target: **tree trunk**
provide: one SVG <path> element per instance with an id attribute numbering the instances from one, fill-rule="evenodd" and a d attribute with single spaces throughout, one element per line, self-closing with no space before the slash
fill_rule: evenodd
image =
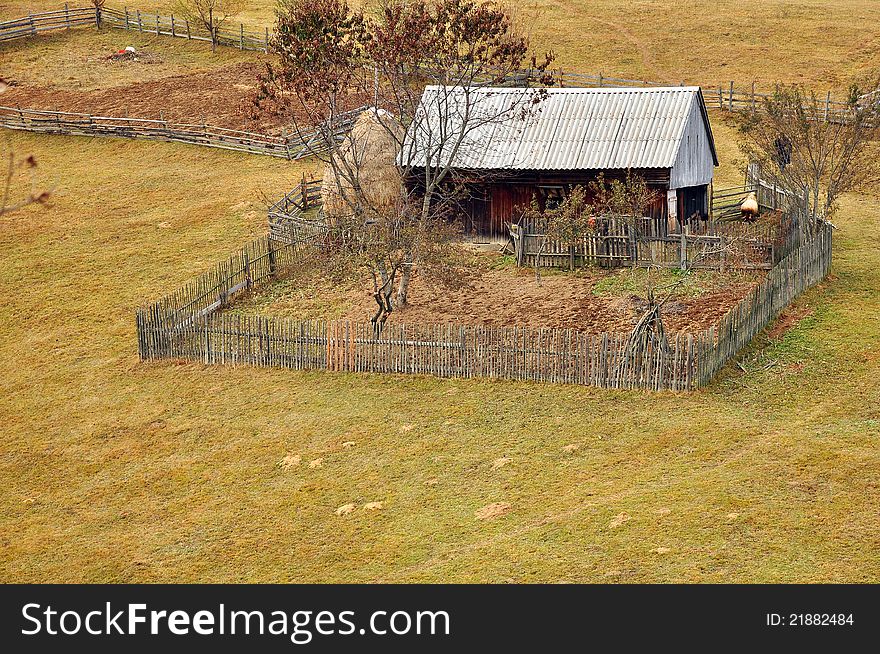
<path id="1" fill-rule="evenodd" d="M 407 257 L 407 263 L 403 268 L 401 275 L 397 292 L 396 303 L 396 307 L 399 309 L 408 305 L 408 287 L 410 282 L 412 266 L 411 262 L 409 261 L 410 257 Z"/>

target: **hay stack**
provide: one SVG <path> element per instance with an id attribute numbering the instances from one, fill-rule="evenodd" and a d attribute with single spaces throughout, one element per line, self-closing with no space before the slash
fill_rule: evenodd
<path id="1" fill-rule="evenodd" d="M 359 183 L 367 203 L 380 210 L 397 206 L 401 199 L 401 176 L 396 164 L 398 145 L 403 135 L 403 126 L 388 112 L 382 109 L 368 108 L 358 117 L 339 154 L 351 169 L 358 171 Z M 332 166 L 328 163 L 325 167 L 321 192 L 325 215 L 330 218 L 345 216 L 352 212 L 341 193 Z M 340 184 L 345 192 L 352 187 L 348 179 L 341 179 Z"/>

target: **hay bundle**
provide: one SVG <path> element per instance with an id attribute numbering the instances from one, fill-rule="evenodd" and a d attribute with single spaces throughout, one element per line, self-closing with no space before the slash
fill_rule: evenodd
<path id="1" fill-rule="evenodd" d="M 403 127 L 388 111 L 371 108 L 361 113 L 337 155 L 341 160 L 337 166 L 341 172 L 337 180 L 332 164 L 326 164 L 323 176 L 322 195 L 325 215 L 330 219 L 350 215 L 352 210 L 345 198 L 355 197 L 348 171 L 354 171 L 363 196 L 367 205 L 378 210 L 395 208 L 401 200 L 401 176 L 396 164 L 398 145 L 403 135 Z"/>

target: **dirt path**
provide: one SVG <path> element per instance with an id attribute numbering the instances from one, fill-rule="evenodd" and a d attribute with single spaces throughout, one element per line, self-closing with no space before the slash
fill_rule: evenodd
<path id="1" fill-rule="evenodd" d="M 591 15 L 590 20 L 605 26 L 611 29 L 620 35 L 638 51 L 647 77 L 657 77 L 661 73 L 658 74 L 656 61 L 649 47 L 642 41 L 636 37 L 630 32 L 616 23 L 595 17 Z"/>

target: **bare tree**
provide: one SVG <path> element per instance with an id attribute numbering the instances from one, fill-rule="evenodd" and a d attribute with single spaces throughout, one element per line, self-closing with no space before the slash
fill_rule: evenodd
<path id="1" fill-rule="evenodd" d="M 216 51 L 219 39 L 219 33 L 222 27 L 231 19 L 240 13 L 248 4 L 247 0 L 175 0 L 175 11 L 183 16 L 189 21 L 205 29 L 210 36 L 212 52 Z"/>
<path id="2" fill-rule="evenodd" d="M 835 212 L 841 194 L 858 189 L 880 178 L 880 169 L 876 156 L 871 155 L 869 146 L 880 128 L 880 103 L 864 92 L 880 88 L 880 75 L 865 83 L 852 85 L 849 100 L 843 108 L 830 108 L 822 98 L 798 85 L 780 86 L 753 112 L 745 115 L 741 127 L 743 138 L 741 147 L 750 160 L 759 164 L 762 177 L 794 194 L 805 210 L 801 226 L 804 236 L 811 237 L 822 220 L 829 220 Z"/>
<path id="3" fill-rule="evenodd" d="M 50 199 L 50 192 L 40 188 L 37 172 L 38 166 L 36 159 L 33 155 L 22 157 L 17 156 L 12 145 L 11 138 L 7 138 L 5 148 L 6 152 L 2 155 L 4 168 L 0 191 L 0 217 L 33 204 L 45 204 Z M 8 82 L 0 77 L 0 95 L 8 88 Z"/>
<path id="4" fill-rule="evenodd" d="M 518 33 L 507 10 L 495 3 L 472 0 L 436 0 L 426 3 L 409 0 L 388 0 L 368 14 L 351 9 L 344 0 L 284 0 L 279 9 L 272 49 L 279 57 L 279 64 L 268 64 L 255 102 L 259 108 L 288 116 L 298 134 L 318 132 L 320 148 L 316 148 L 346 205 L 353 223 L 346 226 L 352 242 L 367 241 L 376 246 L 378 233 L 390 238 L 383 250 L 396 255 L 374 260 L 372 272 L 384 297 L 385 312 L 407 305 L 409 283 L 415 266 L 425 275 L 433 268 L 449 272 L 439 254 L 451 255 L 449 219 L 467 181 L 456 174 L 455 155 L 470 147 L 478 147 L 474 135 L 487 125 L 527 114 L 542 98 L 539 90 L 498 110 L 476 100 L 478 87 L 503 82 L 527 64 L 528 41 Z M 341 137 L 336 128 L 343 115 L 360 105 L 368 105 L 397 152 L 399 200 L 394 206 L 377 207 L 362 182 L 362 166 L 347 154 L 360 148 L 352 133 Z M 534 78 L 544 82 L 551 58 L 548 54 L 540 64 L 533 57 Z M 373 232 L 361 239 L 350 236 L 359 229 Z M 394 224 L 394 229 L 379 227 L 386 223 Z"/>
<path id="5" fill-rule="evenodd" d="M 535 263 L 535 277 L 537 284 L 541 284 L 540 268 L 545 247 L 548 242 L 554 241 L 569 249 L 569 272 L 575 269 L 575 251 L 577 244 L 587 236 L 595 233 L 598 222 L 593 207 L 587 201 L 587 192 L 583 186 L 578 185 L 571 188 L 568 194 L 557 206 L 541 210 L 535 197 L 522 216 L 532 224 L 533 228 L 542 233 L 543 237 L 540 243 Z"/>

